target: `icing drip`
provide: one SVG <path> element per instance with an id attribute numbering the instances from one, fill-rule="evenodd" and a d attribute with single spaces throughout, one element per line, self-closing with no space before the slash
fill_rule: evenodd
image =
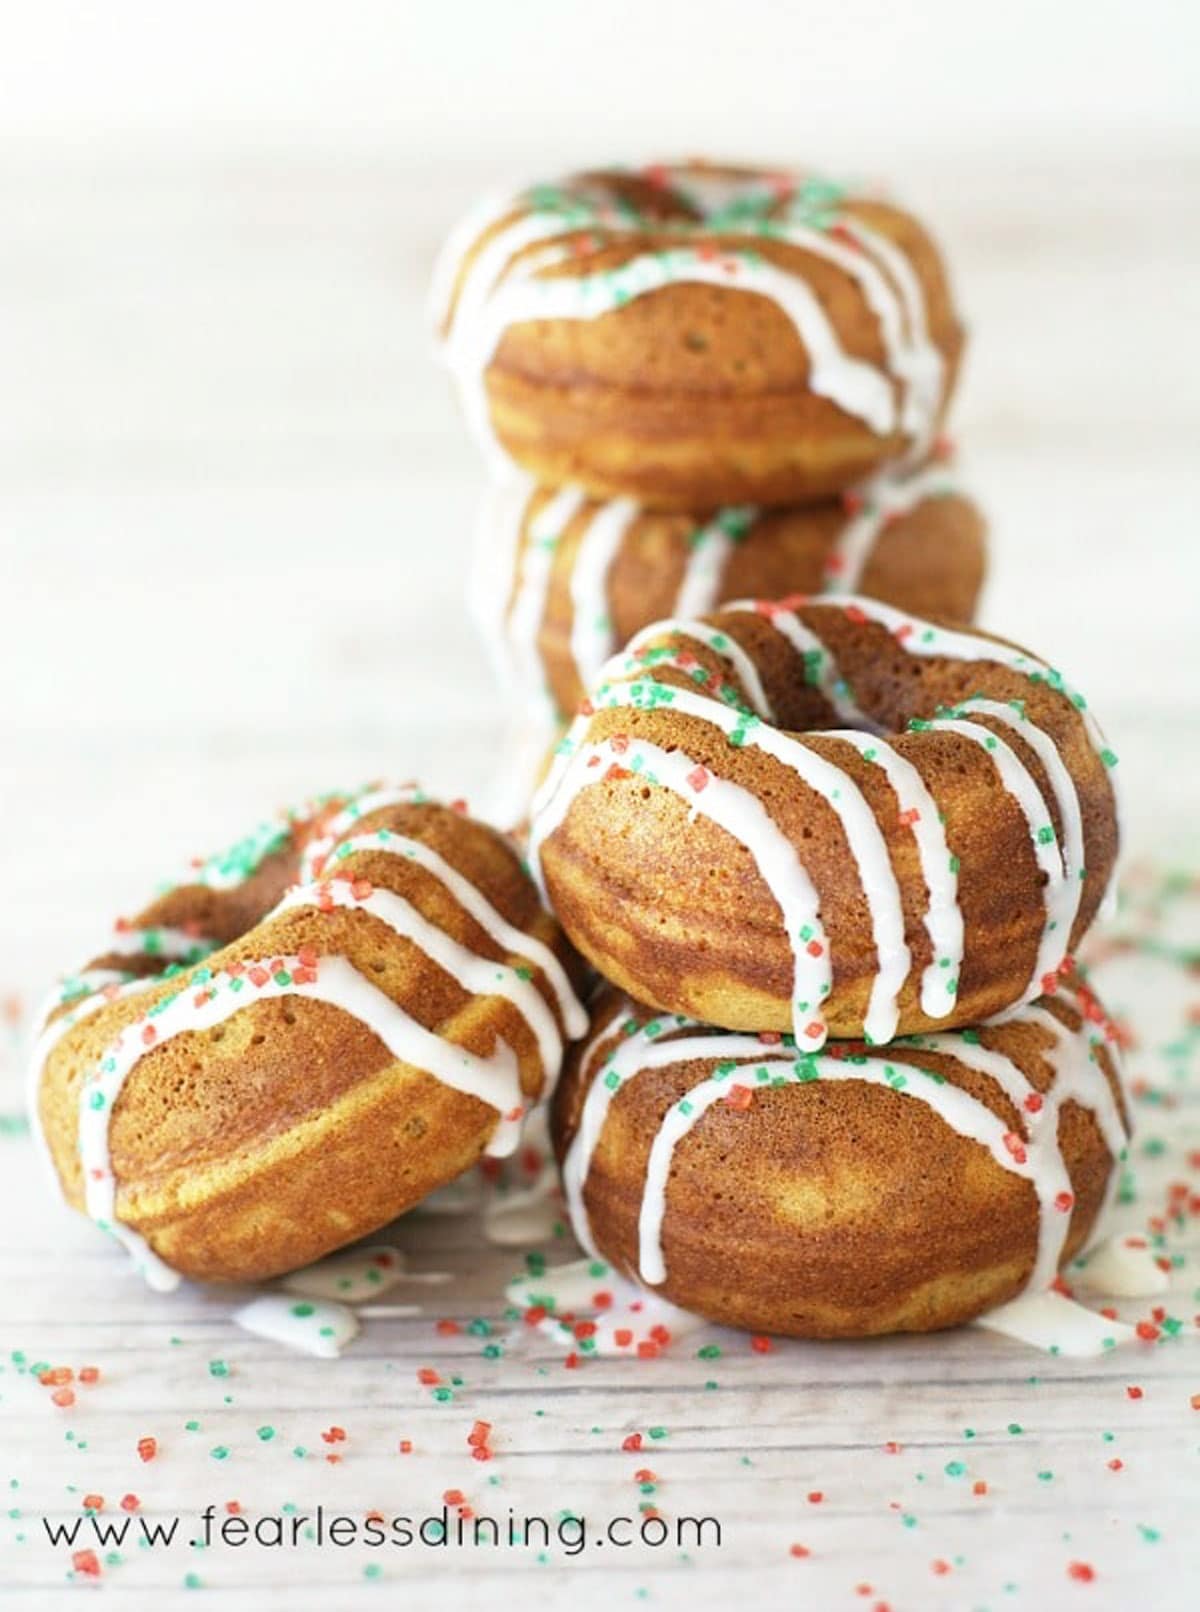
<path id="1" fill-rule="evenodd" d="M 719 596 L 721 582 L 730 554 L 756 518 L 757 511 L 749 506 L 728 506 L 721 509 L 706 523 L 700 526 L 689 536 L 687 557 L 673 614 L 679 618 L 701 614 L 713 607 Z"/>
<path id="2" fill-rule="evenodd" d="M 824 565 L 823 593 L 837 595 L 856 592 L 882 533 L 890 523 L 909 513 L 929 498 L 946 496 L 956 491 L 945 466 L 935 465 L 912 474 L 901 476 L 889 471 L 848 496 L 846 503 L 850 517 L 838 535 Z"/>
<path id="3" fill-rule="evenodd" d="M 612 564 L 638 512 L 638 506 L 633 500 L 622 498 L 603 503 L 589 520 L 576 553 L 570 581 L 570 594 L 572 603 L 571 652 L 581 681 L 587 686 L 593 682 L 616 647 L 607 594 L 607 583 Z"/>
<path id="4" fill-rule="evenodd" d="M 992 1079 L 1023 1116 L 1028 1140 L 1017 1137 L 991 1108 L 936 1073 L 885 1054 L 780 1056 L 777 1042 L 746 1034 L 712 1033 L 679 1015 L 662 1016 L 640 1027 L 636 1020 L 607 1024 L 598 1041 L 619 1031 L 624 1035 L 591 1080 L 563 1169 L 564 1190 L 573 1227 L 583 1247 L 596 1252 L 583 1196 L 591 1165 L 613 1098 L 645 1071 L 700 1059 L 717 1066 L 713 1075 L 689 1089 L 665 1114 L 650 1146 L 639 1216 L 639 1268 L 642 1281 L 660 1285 L 668 1276 L 661 1238 L 675 1148 L 714 1105 L 727 1099 L 736 1086 L 765 1090 L 817 1080 L 851 1080 L 884 1088 L 925 1103 L 955 1132 L 982 1145 L 1003 1169 L 1031 1182 L 1038 1204 L 1037 1254 L 1026 1286 L 1035 1293 L 1054 1281 L 1068 1233 L 1074 1200 L 1058 1137 L 1060 1110 L 1071 1101 L 1093 1113 L 1111 1157 L 1110 1180 L 1117 1175 L 1127 1138 L 1113 1094 L 1083 1028 L 1073 1031 L 1045 1008 L 1033 1006 L 1020 1017 L 1047 1032 L 1050 1044 L 1044 1055 L 1055 1070 L 1051 1089 L 1040 1095 L 1011 1058 L 981 1045 L 976 1031 L 901 1039 L 895 1047 L 934 1051 Z"/>
<path id="5" fill-rule="evenodd" d="M 309 1301 L 278 1293 L 267 1293 L 233 1312 L 232 1320 L 245 1331 L 319 1358 L 336 1359 L 359 1332 L 360 1325 L 353 1311 L 342 1303 L 317 1300 Z"/>
<path id="6" fill-rule="evenodd" d="M 636 635 L 629 645 L 620 666 L 623 674 L 652 673 L 649 669 L 669 665 L 684 669 L 694 669 L 696 659 L 689 651 L 668 647 L 647 651 L 645 646 L 651 639 L 673 633 L 701 642 L 729 665 L 741 684 L 753 713 L 767 721 L 774 721 L 774 712 L 764 688 L 755 662 L 730 634 L 703 621 L 671 619 L 654 624 Z M 612 681 L 612 669 L 610 665 L 600 686 L 603 703 L 607 703 Z"/>
<path id="7" fill-rule="evenodd" d="M 914 835 L 928 899 L 923 921 L 934 954 L 922 977 L 921 1010 L 930 1018 L 945 1018 L 955 1006 L 964 942 L 964 924 L 958 897 L 958 879 L 955 860 L 950 851 L 939 811 L 917 768 L 883 740 L 854 730 L 833 729 L 824 735 L 852 745 L 864 759 L 878 766 L 895 792 L 900 814 Z"/>
<path id="8" fill-rule="evenodd" d="M 385 889 L 372 889 L 368 895 L 357 895 L 349 883 L 341 880 L 293 887 L 274 910 L 273 917 L 295 908 L 316 907 L 323 911 L 339 908 L 369 913 L 387 926 L 396 936 L 410 941 L 469 993 L 482 997 L 500 996 L 514 1005 L 536 1040 L 540 1059 L 547 1070 L 555 1069 L 562 1057 L 563 1038 L 553 1014 L 531 980 L 514 967 L 482 956 L 463 946 L 426 918 L 406 899 Z M 359 836 L 368 848 L 373 848 L 374 836 Z"/>
<path id="9" fill-rule="evenodd" d="M 544 614 L 555 552 L 565 529 L 578 513 L 587 496 L 582 489 L 569 487 L 556 492 L 534 518 L 522 555 L 521 571 L 516 594 L 508 614 L 508 633 L 520 689 L 538 692 L 539 701 L 549 701 L 537 641 Z"/>
<path id="10" fill-rule="evenodd" d="M 353 1304 L 363 1303 L 378 1297 L 409 1278 L 404 1252 L 392 1245 L 370 1245 L 338 1253 L 283 1278 L 281 1285 L 290 1292 L 305 1296 Z"/>
<path id="11" fill-rule="evenodd" d="M 797 1044 L 812 1050 L 824 1043 L 826 1030 L 820 1007 L 833 985 L 828 941 L 820 917 L 817 893 L 794 846 L 750 790 L 713 776 L 680 750 L 668 751 L 641 741 L 616 749 L 610 743 L 578 746 L 547 805 L 536 812 L 530 835 L 530 863 L 537 868 L 541 844 L 559 826 L 577 793 L 603 776 L 598 764 L 606 759 L 685 799 L 694 815 L 701 815 L 721 826 L 749 851 L 763 880 L 778 903 L 796 962 L 792 1007 Z M 708 718 L 712 702 L 703 702 Z"/>
<path id="12" fill-rule="evenodd" d="M 1137 1335 L 1133 1327 L 1093 1312 L 1054 1290 L 1039 1292 L 1028 1291 L 1016 1299 L 977 1318 L 974 1325 L 1047 1351 L 1077 1358 L 1095 1358 L 1121 1343 L 1130 1341 Z"/>
<path id="13" fill-rule="evenodd" d="M 1004 790 L 1017 802 L 1026 819 L 1036 863 L 1045 876 L 1045 916 L 1042 936 L 1026 993 L 1035 995 L 1050 987 L 1070 948 L 1070 929 L 1079 900 L 1079 884 L 1066 867 L 1044 799 L 1035 779 L 1010 747 L 987 727 L 967 720 L 935 719 L 927 725 L 933 731 L 953 733 L 981 746 L 990 757 Z"/>

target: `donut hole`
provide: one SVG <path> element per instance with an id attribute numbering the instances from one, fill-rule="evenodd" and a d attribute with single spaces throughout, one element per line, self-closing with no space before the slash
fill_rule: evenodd
<path id="1" fill-rule="evenodd" d="M 424 1118 L 419 1115 L 414 1115 L 405 1122 L 404 1128 L 404 1135 L 414 1139 L 420 1139 L 427 1133 L 428 1126 Z"/>
<path id="2" fill-rule="evenodd" d="M 387 970 L 388 965 L 386 959 L 374 959 L 368 965 L 372 972 L 378 975 L 384 974 Z"/>
<path id="3" fill-rule="evenodd" d="M 209 1032 L 209 1040 L 211 1044 L 219 1044 L 224 1038 L 226 1032 L 224 1026 L 217 1026 Z"/>
<path id="4" fill-rule="evenodd" d="M 683 345 L 686 350 L 693 352 L 704 352 L 708 350 L 709 344 L 708 339 L 702 331 L 690 330 L 685 333 L 683 339 Z"/>

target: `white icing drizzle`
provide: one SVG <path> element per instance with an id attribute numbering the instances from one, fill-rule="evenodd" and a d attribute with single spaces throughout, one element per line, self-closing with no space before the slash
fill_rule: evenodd
<path id="1" fill-rule="evenodd" d="M 1028 1290 L 1017 1298 L 977 1318 L 973 1325 L 1046 1351 L 1076 1358 L 1096 1358 L 1118 1345 L 1132 1340 L 1137 1335 L 1133 1327 L 1089 1310 L 1056 1290 L 1051 1289 L 1039 1292 Z"/>
<path id="2" fill-rule="evenodd" d="M 982 747 L 993 763 L 1003 788 L 1017 803 L 1025 817 L 1037 866 L 1045 874 L 1043 931 L 1024 997 L 1031 998 L 1048 988 L 1048 979 L 1056 975 L 1069 950 L 1071 925 L 1079 900 L 1079 878 L 1069 876 L 1046 803 L 1035 779 L 1011 747 L 982 723 L 952 718 L 938 718 L 929 723 L 930 730 L 955 734 Z"/>
<path id="3" fill-rule="evenodd" d="M 692 1087 L 666 1111 L 650 1147 L 639 1215 L 639 1268 L 642 1281 L 659 1285 L 667 1276 L 662 1237 L 670 1172 L 676 1147 L 714 1104 L 725 1099 L 739 1085 L 755 1090 L 819 1080 L 852 1080 L 885 1088 L 926 1103 L 954 1131 L 983 1145 L 1002 1168 L 1031 1182 L 1038 1202 L 1037 1252 L 1027 1287 L 1033 1293 L 1053 1282 L 1068 1234 L 1074 1200 L 1058 1137 L 1060 1109 L 1071 1100 L 1093 1113 L 1111 1157 L 1110 1180 L 1117 1174 L 1127 1136 L 1108 1080 L 1093 1055 L 1085 1022 L 1074 1031 L 1042 1006 L 1027 1007 L 1021 1019 L 1046 1031 L 1051 1043 L 1043 1054 L 1053 1067 L 1055 1080 L 1042 1095 L 1009 1057 L 980 1044 L 976 1032 L 952 1033 L 900 1041 L 896 1046 L 935 1051 L 993 1080 L 1023 1116 L 1027 1140 L 1007 1130 L 1006 1123 L 985 1104 L 951 1082 L 904 1060 L 889 1061 L 885 1052 L 845 1059 L 822 1055 L 791 1058 L 763 1040 L 747 1034 L 711 1033 L 679 1016 L 664 1016 L 632 1031 L 612 1019 L 603 1034 L 626 1033 L 591 1079 L 562 1171 L 572 1227 L 585 1248 L 596 1251 L 584 1200 L 587 1178 L 614 1096 L 642 1072 L 699 1059 L 719 1066 L 716 1073 Z"/>
<path id="4" fill-rule="evenodd" d="M 852 594 L 856 592 L 882 533 L 890 523 L 909 513 L 929 498 L 945 496 L 958 491 L 944 465 L 933 465 L 914 473 L 903 475 L 890 470 L 850 494 L 852 514 L 838 535 L 824 565 L 823 592 L 830 595 Z"/>
<path id="5" fill-rule="evenodd" d="M 372 889 L 369 895 L 358 896 L 346 880 L 292 887 L 269 916 L 273 918 L 293 909 L 318 906 L 324 910 L 331 906 L 368 913 L 382 921 L 396 936 L 410 941 L 469 993 L 482 997 L 499 996 L 514 1005 L 536 1040 L 541 1063 L 548 1073 L 559 1066 L 564 1042 L 555 1017 L 533 982 L 509 964 L 480 956 L 424 917 L 408 900 L 386 889 Z M 376 849 L 375 836 L 363 835 L 350 843 L 353 849 Z"/>
<path id="6" fill-rule="evenodd" d="M 585 502 L 586 494 L 579 487 L 566 487 L 555 492 L 534 518 L 521 553 L 520 579 L 508 616 L 507 632 L 520 687 L 528 691 L 538 690 L 539 704 L 549 699 L 537 641 L 544 616 L 555 552 L 564 531 Z"/>
<path id="7" fill-rule="evenodd" d="M 103 947 L 102 955 L 150 957 L 164 962 L 179 961 L 196 962 L 214 945 L 211 941 L 186 930 L 164 926 L 141 928 L 122 926 L 113 930 Z"/>
<path id="8" fill-rule="evenodd" d="M 882 739 L 855 730 L 833 729 L 823 735 L 852 745 L 864 759 L 879 767 L 895 793 L 900 812 L 915 841 L 928 899 L 923 921 L 934 953 L 922 976 L 921 1009 L 930 1018 L 945 1018 L 955 1006 L 964 945 L 964 922 L 958 896 L 958 876 L 938 808 L 917 768 Z"/>
<path id="9" fill-rule="evenodd" d="M 610 743 L 581 746 L 575 751 L 548 804 L 536 814 L 530 830 L 530 862 L 537 867 L 541 843 L 559 826 L 576 794 L 603 775 L 596 770 L 603 759 L 629 768 L 686 800 L 693 814 L 704 816 L 726 830 L 750 853 L 762 878 L 778 904 L 796 962 L 792 1007 L 797 1043 L 808 1049 L 823 1044 L 826 1032 L 821 1006 L 833 986 L 828 940 L 820 918 L 817 893 L 796 849 L 749 789 L 710 775 L 680 749 L 669 752 L 640 740 L 617 752 Z"/>
<path id="10" fill-rule="evenodd" d="M 379 1297 L 400 1283 L 410 1279 L 403 1251 L 393 1245 L 370 1245 L 339 1252 L 284 1277 L 280 1285 L 288 1291 L 307 1297 L 343 1303 L 358 1304 Z"/>
<path id="11" fill-rule="evenodd" d="M 912 964 L 906 939 L 899 883 L 874 813 L 851 776 L 790 735 L 758 721 L 747 727 L 745 719 L 713 699 L 671 687 L 669 709 L 715 726 L 730 740 L 736 733 L 744 746 L 761 750 L 788 768 L 831 807 L 841 824 L 866 902 L 877 959 L 864 1026 L 867 1039 L 879 1046 L 893 1039 L 899 1016 L 898 998 Z M 787 930 L 796 960 L 797 1042 L 804 1032 L 799 1017 L 809 1013 L 811 998 L 801 999 L 805 962 L 815 944 L 828 949 L 827 941 L 815 941 L 812 933 L 816 907 L 808 906 L 812 884 L 803 869 L 804 904 L 783 901 L 778 886 L 767 880 L 784 913 L 801 911 L 803 921 Z M 758 818 L 765 810 L 750 791 L 723 781 L 721 825 L 752 852 L 761 832 Z M 637 681 L 616 684 L 604 698 L 604 708 L 627 708 L 645 703 L 646 685 Z M 690 784 L 693 811 L 709 816 L 709 793 L 718 781 L 709 777 L 700 790 Z M 799 852 L 791 846 L 792 861 L 802 869 Z M 681 757 L 690 772 L 696 765 Z M 662 684 L 649 686 L 662 693 Z"/>
<path id="12" fill-rule="evenodd" d="M 607 591 L 608 579 L 612 565 L 629 530 L 639 511 L 638 505 L 627 497 L 602 503 L 588 521 L 575 555 L 570 581 L 570 595 L 572 604 L 571 651 L 578 675 L 585 686 L 590 686 L 616 648 Z"/>
<path id="13" fill-rule="evenodd" d="M 415 863 L 441 881 L 455 899 L 504 951 L 531 961 L 543 972 L 557 1000 L 568 1038 L 576 1039 L 585 1034 L 589 1023 L 588 1013 L 572 986 L 564 966 L 550 946 L 507 921 L 474 884 L 425 843 L 385 829 L 353 837 L 334 849 L 337 840 L 364 817 L 387 806 L 418 803 L 424 798 L 419 790 L 402 788 L 377 790 L 356 800 L 331 823 L 328 837 L 309 849 L 301 869 L 301 877 L 312 881 L 326 858 L 338 861 L 358 850 L 397 855 Z"/>
<path id="14" fill-rule="evenodd" d="M 812 227 L 786 223 L 778 229 L 779 237 L 835 264 L 856 281 L 878 322 L 890 372 L 904 384 L 899 424 L 912 438 L 910 458 L 922 458 L 933 436 L 942 395 L 943 361 L 928 339 L 923 292 L 906 255 L 878 232 L 869 229 L 850 212 L 839 216 L 838 229 L 856 244 L 848 247 L 832 235 Z M 888 271 L 883 273 L 873 257 Z"/>
<path id="15" fill-rule="evenodd" d="M 627 647 L 623 663 L 623 673 L 652 676 L 652 672 L 639 664 L 647 643 L 657 638 L 671 634 L 693 639 L 702 643 L 729 664 L 741 683 L 753 712 L 767 721 L 774 721 L 775 713 L 764 687 L 755 661 L 727 631 L 702 621 L 670 619 L 652 625 L 635 635 Z M 654 665 L 686 666 L 690 658 L 688 650 L 678 648 L 654 653 Z M 606 674 L 602 690 L 609 680 Z"/>
<path id="16" fill-rule="evenodd" d="M 853 723 L 868 732 L 884 731 L 858 705 L 841 674 L 835 658 L 817 634 L 791 610 L 762 608 L 754 601 L 740 600 L 728 604 L 725 609 L 755 612 L 764 617 L 789 643 L 804 664 L 806 681 L 814 685 L 841 721 Z"/>
<path id="17" fill-rule="evenodd" d="M 674 617 L 689 617 L 702 614 L 713 607 L 719 596 L 721 583 L 731 551 L 756 518 L 758 512 L 751 506 L 726 506 L 689 535 L 685 566 L 673 610 Z"/>
<path id="18" fill-rule="evenodd" d="M 898 413 L 891 380 L 873 365 L 845 353 L 818 297 L 805 280 L 749 253 L 723 253 L 718 257 L 701 256 L 691 249 L 674 248 L 635 256 L 615 270 L 576 277 L 534 278 L 527 263 L 519 264 L 485 297 L 472 319 L 453 318 L 446 350 L 449 364 L 464 388 L 471 420 L 487 448 L 494 451 L 494 438 L 486 426 L 487 400 L 483 388 L 484 376 L 509 326 L 537 320 L 591 320 L 617 309 L 632 299 L 680 283 L 707 284 L 767 297 L 791 321 L 809 357 L 809 390 L 833 402 L 882 437 L 897 429 Z"/>
<path id="19" fill-rule="evenodd" d="M 1085 1256 L 1079 1269 L 1072 1268 L 1072 1286 L 1102 1297 L 1128 1298 L 1156 1296 L 1166 1291 L 1170 1284 L 1168 1274 L 1160 1267 L 1144 1236 L 1111 1235 Z"/>
<path id="20" fill-rule="evenodd" d="M 169 1290 L 180 1278 L 155 1255 L 141 1236 L 116 1218 L 116 1180 L 112 1169 L 109 1137 L 111 1118 L 125 1082 L 144 1055 L 182 1034 L 215 1028 L 254 1002 L 281 997 L 299 997 L 323 1002 L 349 1013 L 380 1039 L 394 1059 L 424 1070 L 445 1084 L 496 1109 L 500 1119 L 486 1151 L 502 1156 L 516 1146 L 524 1106 L 516 1056 L 500 1039 L 487 1059 L 445 1040 L 419 1023 L 363 976 L 343 957 L 322 957 L 316 969 L 304 970 L 295 958 L 271 972 L 271 962 L 249 963 L 235 975 L 223 970 L 207 981 L 192 980 L 174 996 L 165 999 L 144 1019 L 126 1027 L 81 1087 L 79 1099 L 79 1144 L 87 1214 L 126 1246 L 152 1286 Z M 248 984 L 252 969 L 267 975 L 260 984 Z M 315 977 L 296 980 L 296 970 Z"/>
<path id="21" fill-rule="evenodd" d="M 265 1293 L 235 1311 L 231 1317 L 235 1324 L 252 1334 L 302 1352 L 328 1359 L 337 1358 L 359 1332 L 360 1324 L 353 1311 L 342 1303 L 319 1300 L 303 1300 L 285 1293 Z"/>

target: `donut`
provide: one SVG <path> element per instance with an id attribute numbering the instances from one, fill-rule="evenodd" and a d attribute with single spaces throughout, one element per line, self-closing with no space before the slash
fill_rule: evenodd
<path id="1" fill-rule="evenodd" d="M 651 507 L 689 511 L 739 503 L 783 505 L 833 497 L 893 461 L 920 462 L 933 444 L 953 386 L 964 340 L 937 250 L 915 217 L 868 191 L 853 191 L 810 174 L 702 164 L 593 171 L 489 199 L 452 233 L 433 279 L 434 319 L 470 424 L 496 466 L 518 465 L 548 485 L 579 485 L 598 498 L 630 497 Z"/>
<path id="2" fill-rule="evenodd" d="M 642 1002 L 729 1029 L 791 1031 L 802 1051 L 817 1050 L 828 1035 L 883 1044 L 899 1034 L 971 1024 L 1049 992 L 1110 887 L 1119 840 L 1111 754 L 1084 701 L 1045 663 L 991 635 L 943 627 L 861 596 L 841 600 L 740 601 L 693 621 L 659 622 L 637 635 L 585 701 L 533 802 L 530 855 L 568 937 L 603 974 Z"/>
<path id="3" fill-rule="evenodd" d="M 1118 1179 L 1130 1129 L 1113 1031 L 1095 997 L 1069 976 L 1053 996 L 1022 1008 L 1002 1024 L 898 1040 L 880 1051 L 857 1041 L 832 1044 L 824 1053 L 801 1053 L 789 1036 L 734 1034 L 639 1006 L 611 986 L 596 1004 L 592 1039 L 572 1053 L 553 1103 L 552 1126 L 573 1228 L 584 1248 L 689 1312 L 752 1331 L 826 1338 L 938 1329 L 962 1324 L 1026 1291 L 1042 1291 L 1086 1243 Z"/>
<path id="4" fill-rule="evenodd" d="M 662 616 L 690 617 L 737 598 L 862 592 L 917 614 L 971 621 L 983 578 L 985 529 L 982 517 L 948 465 L 936 464 L 908 473 L 888 472 L 866 487 L 817 504 L 770 511 L 731 505 L 699 516 L 648 511 L 627 499 L 592 501 L 578 488 L 553 489 L 518 480 L 494 485 L 485 496 L 477 535 L 470 604 L 503 682 L 529 714 L 570 715 L 612 654 L 640 630 Z"/>
<path id="5" fill-rule="evenodd" d="M 114 933 L 88 968 L 60 987 L 31 1060 L 33 1123 L 66 1199 L 124 1244 L 153 1285 L 168 1289 L 181 1275 L 205 1280 L 256 1281 L 308 1263 L 384 1224 L 487 1154 L 511 1151 L 524 1113 L 556 1080 L 566 1043 L 589 1023 L 572 985 L 570 954 L 512 846 L 494 830 L 405 786 L 332 799 L 251 835 L 228 855 L 199 864 Z"/>

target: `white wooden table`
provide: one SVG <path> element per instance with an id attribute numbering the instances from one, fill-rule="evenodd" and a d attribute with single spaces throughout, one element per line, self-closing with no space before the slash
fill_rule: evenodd
<path id="1" fill-rule="evenodd" d="M 68 1547 L 47 1545 L 40 1518 L 69 1519 L 96 1493 L 109 1519 L 132 1491 L 148 1516 L 185 1518 L 172 1549 L 126 1546 L 99 1576 L 125 1606 L 171 1602 L 189 1579 L 233 1607 L 287 1583 L 290 1606 L 352 1606 L 397 1586 L 427 1608 L 533 1596 L 544 1606 L 720 1605 L 747 1593 L 771 1606 L 934 1608 L 1193 1606 L 1197 1600 L 1200 1436 L 1196 1217 L 1169 1227 L 1163 1256 L 1183 1258 L 1162 1301 L 1182 1332 L 1084 1364 L 1046 1357 L 978 1331 L 860 1347 L 781 1344 L 761 1355 L 737 1334 L 693 1333 L 652 1361 L 564 1363 L 558 1346 L 501 1316 L 519 1251 L 488 1246 L 474 1217 L 412 1217 L 393 1231 L 415 1270 L 453 1273 L 450 1284 L 400 1286 L 382 1302 L 421 1305 L 421 1314 L 372 1317 L 340 1362 L 310 1361 L 234 1330 L 229 1293 L 146 1294 L 104 1240 L 46 1196 L 20 1126 L 15 1028 L 0 1074 L 0 1484 L 0 1587 L 35 1607 L 85 1592 Z M 434 241 L 485 174 L 448 175 L 435 196 L 400 166 L 307 164 L 11 163 L 0 176 L 4 245 L 0 382 L 0 893 L 0 993 L 10 1017 L 186 853 L 223 843 L 275 804 L 380 773 L 470 796 L 494 766 L 497 710 L 459 599 L 478 469 L 426 347 L 419 300 Z M 984 619 L 1058 661 L 1089 693 L 1122 756 L 1134 854 L 1193 869 L 1200 788 L 1194 450 L 1200 379 L 1184 337 L 1198 326 L 1194 170 L 1140 165 L 1139 161 L 1000 172 L 919 171 L 908 187 L 941 222 L 977 338 L 957 425 L 994 521 L 995 559 Z M 665 1517 L 719 1517 L 721 1547 L 405 1550 L 188 1547 L 201 1508 L 237 1499 L 249 1518 L 322 1504 L 356 1516 L 436 1511 L 450 1488 L 481 1513 L 582 1514 L 591 1526 L 653 1502 Z M 1138 1197 L 1122 1215 L 1143 1232 L 1173 1180 L 1199 1191 L 1194 974 L 1143 949 L 1105 962 L 1097 977 L 1137 1035 Z M 1176 897 L 1148 921 L 1146 885 L 1126 924 L 1195 949 L 1200 901 Z M 43 1362 L 102 1374 L 61 1409 L 28 1369 Z M 477 1418 L 493 1424 L 494 1460 L 474 1462 L 466 1437 Z M 1170 229 L 1143 227 L 1147 194 Z"/>

